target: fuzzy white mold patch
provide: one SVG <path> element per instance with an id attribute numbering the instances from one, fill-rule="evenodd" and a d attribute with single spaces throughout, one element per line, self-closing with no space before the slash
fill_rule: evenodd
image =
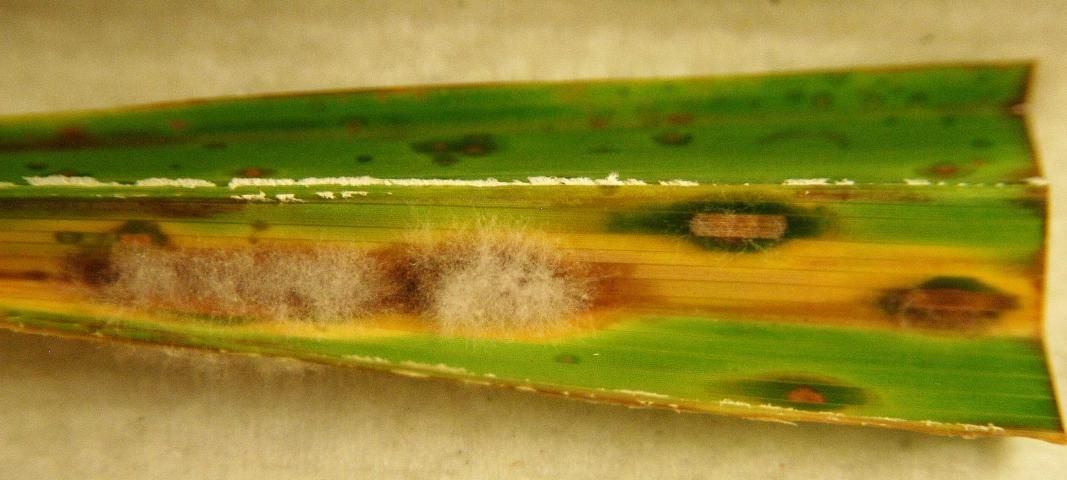
<path id="1" fill-rule="evenodd" d="M 379 266 L 371 257 L 356 251 L 325 248 L 303 249 L 175 249 L 153 246 L 124 244 L 115 247 L 109 260 L 114 281 L 101 287 L 101 294 L 106 300 L 127 306 L 206 314 L 224 318 L 262 318 L 278 320 L 308 320 L 326 322 L 344 321 L 368 315 L 379 301 L 384 283 Z"/>
<path id="2" fill-rule="evenodd" d="M 368 196 L 369 192 L 365 191 L 341 191 L 341 197 L 346 199 L 351 198 L 356 196 L 360 196 L 364 197 Z"/>
<path id="3" fill-rule="evenodd" d="M 929 180 L 921 178 L 908 178 L 904 179 L 904 184 L 911 186 L 928 186 L 932 184 Z"/>
<path id="4" fill-rule="evenodd" d="M 551 332 L 570 324 L 574 315 L 589 307 L 594 295 L 594 281 L 546 240 L 519 232 L 496 233 L 490 230 L 477 229 L 444 241 L 418 248 L 412 259 L 416 276 L 422 284 L 418 287 L 427 314 L 443 332 L 517 332 L 537 334 Z"/>

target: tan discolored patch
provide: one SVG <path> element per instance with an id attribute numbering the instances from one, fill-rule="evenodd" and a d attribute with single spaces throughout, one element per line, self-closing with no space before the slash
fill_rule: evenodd
<path id="1" fill-rule="evenodd" d="M 778 240 L 783 237 L 788 228 L 788 221 L 784 215 L 721 213 L 698 213 L 692 217 L 689 223 L 689 229 L 692 234 L 699 237 L 704 237 L 730 239 L 765 239 Z"/>

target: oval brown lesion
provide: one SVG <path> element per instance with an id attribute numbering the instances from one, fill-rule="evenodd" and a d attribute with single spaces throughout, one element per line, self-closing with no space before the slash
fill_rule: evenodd
<path id="1" fill-rule="evenodd" d="M 867 389 L 844 380 L 821 375 L 782 373 L 769 373 L 761 375 L 718 382 L 711 385 L 710 392 L 759 405 L 764 405 L 808 411 L 838 411 L 861 406 L 871 403 L 872 395 Z"/>
<path id="2" fill-rule="evenodd" d="M 879 305 L 886 313 L 899 319 L 903 325 L 948 329 L 970 329 L 983 327 L 1000 317 L 1003 312 L 1018 308 L 1018 300 L 1013 296 L 1000 291 L 974 278 L 942 276 L 932 278 L 913 288 L 905 289 L 892 289 L 885 291 L 879 300 Z"/>
<path id="3" fill-rule="evenodd" d="M 628 233 L 653 233 L 681 236 L 706 249 L 745 252 L 761 251 L 791 239 L 817 237 L 827 229 L 830 219 L 829 212 L 819 207 L 813 208 L 803 207 L 782 202 L 756 199 L 721 201 L 700 201 L 648 208 L 632 213 L 627 212 L 614 215 L 609 224 L 610 231 Z"/>

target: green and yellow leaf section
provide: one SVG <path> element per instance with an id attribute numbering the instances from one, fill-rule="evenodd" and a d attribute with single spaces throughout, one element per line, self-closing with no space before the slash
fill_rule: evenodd
<path id="1" fill-rule="evenodd" d="M 423 228 L 444 228 L 490 218 L 504 226 L 551 232 L 679 235 L 678 231 L 652 229 L 644 224 L 669 222 L 672 215 L 690 215 L 703 207 L 732 206 L 744 203 L 776 204 L 797 211 L 797 218 L 810 218 L 825 226 L 817 238 L 859 242 L 969 246 L 1006 252 L 1039 251 L 1044 237 L 1045 188 L 1030 186 L 810 186 L 800 187 L 707 185 L 695 187 L 644 186 L 585 187 L 581 186 L 501 187 L 265 187 L 250 190 L 263 193 L 264 203 L 231 198 L 250 189 L 163 189 L 159 190 L 93 189 L 91 198 L 83 198 L 82 189 L 66 187 L 17 187 L 0 189 L 0 222 L 35 221 L 123 221 L 132 219 L 180 223 L 210 236 L 213 232 L 247 236 L 251 224 L 279 227 L 294 236 L 302 229 L 319 231 L 356 228 L 400 231 Z M 375 240 L 396 240 L 399 234 L 380 233 Z M 277 195 L 292 199 L 283 206 Z M 18 223 L 10 223 L 8 229 L 17 229 Z M 354 235 L 349 240 L 363 239 Z"/>
<path id="2" fill-rule="evenodd" d="M 619 187 L 427 188 L 369 189 L 366 196 L 328 201 L 307 199 L 307 203 L 267 204 L 221 199 L 96 198 L 0 198 L 0 272 L 11 278 L 64 278 L 66 256 L 108 245 L 128 233 L 153 231 L 159 243 L 182 247 L 223 248 L 300 246 L 315 242 L 368 250 L 422 238 L 448 237 L 490 219 L 493 228 L 544 234 L 577 261 L 610 266 L 626 281 L 613 289 L 614 302 L 666 314 L 688 312 L 730 314 L 752 319 L 790 320 L 891 329 L 901 328 L 901 318 L 884 311 L 885 292 L 913 289 L 938 277 L 966 278 L 1016 299 L 986 330 L 986 334 L 1040 336 L 1042 294 L 1039 280 L 1043 265 L 1043 190 L 1030 187 L 817 187 Z M 786 232 L 777 244 L 714 245 L 690 234 L 687 219 L 701 209 L 776 208 L 806 225 L 819 225 L 818 231 Z"/>
<path id="3" fill-rule="evenodd" d="M 75 335 L 295 358 L 327 363 L 367 367 L 416 376 L 430 376 L 534 390 L 571 397 L 631 405 L 731 414 L 760 419 L 874 425 L 942 434 L 974 436 L 1019 435 L 1061 442 L 1065 439 L 1040 345 L 1032 339 L 1013 337 L 961 338 L 867 330 L 679 317 L 632 317 L 603 329 L 565 337 L 533 340 L 454 337 L 404 331 L 315 326 L 293 323 L 226 325 L 189 318 L 151 318 L 98 311 L 67 315 L 8 306 L 0 326 L 18 330 L 60 332 Z"/>
<path id="4" fill-rule="evenodd" d="M 611 172 L 650 182 L 678 179 L 719 184 L 778 184 L 788 179 L 827 178 L 866 184 L 896 184 L 920 178 L 953 183 L 1019 182 L 1038 173 L 1031 156 L 1019 105 L 1024 101 L 1030 67 L 1024 64 L 991 64 L 740 77 L 413 88 L 215 100 L 105 111 L 13 117 L 0 120 L 0 181 L 26 185 L 25 177 L 93 177 L 103 182 L 132 182 L 157 177 L 194 178 L 225 186 L 235 177 L 272 178 L 349 177 L 524 180 L 532 176 L 601 178 Z"/>

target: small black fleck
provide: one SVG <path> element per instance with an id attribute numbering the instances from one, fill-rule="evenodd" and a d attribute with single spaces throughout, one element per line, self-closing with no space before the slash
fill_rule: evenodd
<path id="1" fill-rule="evenodd" d="M 433 162 L 438 165 L 443 166 L 450 166 L 455 164 L 459 161 L 458 157 L 450 153 L 438 153 L 433 155 Z"/>
<path id="2" fill-rule="evenodd" d="M 46 169 L 49 166 L 43 162 L 30 162 L 25 165 L 28 170 L 38 171 Z"/>
<path id="3" fill-rule="evenodd" d="M 357 162 L 362 163 L 368 163 L 372 161 L 373 160 L 373 156 L 366 154 L 361 154 L 363 155 L 358 155 L 356 158 Z"/>
<path id="4" fill-rule="evenodd" d="M 916 104 L 922 104 L 928 102 L 928 95 L 924 92 L 913 92 L 908 98 L 911 103 Z"/>
<path id="5" fill-rule="evenodd" d="M 665 146 L 682 146 L 691 143 L 693 137 L 690 133 L 675 131 L 667 131 L 654 136 L 653 140 L 658 143 Z"/>
<path id="6" fill-rule="evenodd" d="M 250 225 L 254 231 L 264 231 L 270 228 L 270 224 L 262 220 L 254 220 Z"/>
<path id="7" fill-rule="evenodd" d="M 993 145 L 992 141 L 986 138 L 977 138 L 972 140 L 971 144 L 974 148 L 983 149 L 989 148 Z"/>
<path id="8" fill-rule="evenodd" d="M 202 145 L 206 149 L 210 149 L 214 150 L 227 148 L 227 144 L 223 142 L 216 141 L 214 142 L 209 142 Z"/>

